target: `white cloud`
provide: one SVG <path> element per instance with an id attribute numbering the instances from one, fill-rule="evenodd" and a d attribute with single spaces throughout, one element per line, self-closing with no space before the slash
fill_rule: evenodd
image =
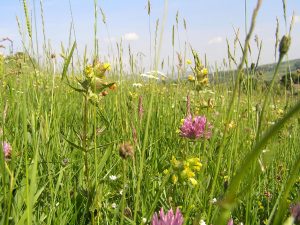
<path id="1" fill-rule="evenodd" d="M 133 32 L 129 33 L 127 33 L 123 35 L 123 39 L 127 41 L 135 41 L 139 39 L 139 38 L 138 34 L 137 34 Z"/>
<path id="2" fill-rule="evenodd" d="M 217 37 L 215 37 L 209 40 L 208 43 L 209 44 L 218 44 L 223 42 L 223 38 L 219 36 Z"/>

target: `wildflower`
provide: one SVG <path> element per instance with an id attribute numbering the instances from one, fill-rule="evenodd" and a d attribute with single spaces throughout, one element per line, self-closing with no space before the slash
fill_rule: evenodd
<path id="1" fill-rule="evenodd" d="M 174 174 L 172 176 L 172 180 L 173 184 L 176 184 L 178 181 L 178 176 Z"/>
<path id="2" fill-rule="evenodd" d="M 207 76 L 208 74 L 208 69 L 204 67 L 201 71 L 201 73 L 203 76 Z"/>
<path id="3" fill-rule="evenodd" d="M 205 85 L 207 85 L 209 82 L 208 78 L 207 77 L 203 78 L 201 81 L 200 79 L 200 84 Z"/>
<path id="4" fill-rule="evenodd" d="M 2 146 L 5 160 L 7 160 L 11 158 L 12 147 L 11 147 L 10 143 L 9 143 L 5 141 L 2 143 Z"/>
<path id="5" fill-rule="evenodd" d="M 192 177 L 191 178 L 190 176 L 189 181 L 193 186 L 196 186 L 198 183 L 196 179 Z"/>
<path id="6" fill-rule="evenodd" d="M 94 75 L 93 66 L 91 65 L 87 65 L 84 69 L 84 75 L 88 78 L 92 78 Z"/>
<path id="7" fill-rule="evenodd" d="M 194 186 L 198 185 L 198 181 L 195 179 L 197 172 L 199 172 L 202 166 L 202 165 L 199 158 L 190 158 L 186 160 L 182 161 L 177 160 L 173 155 L 171 162 L 172 172 L 173 173 L 171 177 L 173 184 L 175 184 L 179 181 L 185 181 L 189 182 L 192 186 Z"/>
<path id="8" fill-rule="evenodd" d="M 143 84 L 139 83 L 133 83 L 132 85 L 133 87 L 137 87 L 138 88 L 143 86 Z"/>
<path id="9" fill-rule="evenodd" d="M 264 207 L 261 201 L 258 201 L 258 205 L 259 209 L 264 210 Z"/>
<path id="10" fill-rule="evenodd" d="M 291 216 L 295 219 L 293 220 L 299 222 L 300 220 L 300 203 L 298 203 L 296 204 L 291 206 L 290 213 L 291 211 Z"/>
<path id="11" fill-rule="evenodd" d="M 228 225 L 234 225 L 233 220 L 234 219 L 230 218 L 227 224 Z"/>
<path id="12" fill-rule="evenodd" d="M 212 134 L 211 133 L 212 126 L 208 123 L 206 117 L 204 116 L 197 116 L 193 118 L 190 114 L 189 116 L 188 115 L 184 120 L 182 126 L 178 129 L 180 129 L 180 136 L 194 140 L 196 139 L 203 138 L 208 139 L 210 138 Z"/>
<path id="13" fill-rule="evenodd" d="M 205 221 L 201 219 L 199 223 L 201 225 L 206 225 L 206 222 Z"/>
<path id="14" fill-rule="evenodd" d="M 114 209 L 117 207 L 116 203 L 112 203 L 111 207 Z"/>
<path id="15" fill-rule="evenodd" d="M 118 178 L 116 177 L 118 176 L 113 175 L 109 176 L 109 179 L 113 181 L 114 181 Z"/>
<path id="16" fill-rule="evenodd" d="M 181 162 L 177 160 L 173 155 L 172 158 L 171 163 L 173 167 L 178 168 L 179 168 L 179 167 L 181 164 Z"/>
<path id="17" fill-rule="evenodd" d="M 195 173 L 190 169 L 190 167 L 185 166 L 184 170 L 181 172 L 181 177 L 184 178 L 191 178 L 195 177 Z"/>
<path id="18" fill-rule="evenodd" d="M 192 63 L 193 62 L 189 59 L 187 59 L 186 62 L 188 65 L 191 65 Z"/>
<path id="19" fill-rule="evenodd" d="M 191 82 L 195 81 L 195 77 L 192 75 L 188 75 L 188 80 Z"/>
<path id="20" fill-rule="evenodd" d="M 276 113 L 280 116 L 282 116 L 284 113 L 285 112 L 281 109 L 277 109 Z"/>
<path id="21" fill-rule="evenodd" d="M 142 219 L 142 223 L 145 224 L 147 223 L 147 219 L 143 217 Z"/>
<path id="22" fill-rule="evenodd" d="M 182 225 L 183 223 L 183 216 L 180 211 L 178 207 L 176 210 L 176 212 L 175 215 L 172 209 L 171 209 L 166 213 L 168 214 L 164 214 L 164 211 L 162 207 L 158 215 L 156 212 L 153 216 L 152 221 L 152 225 Z"/>
<path id="23" fill-rule="evenodd" d="M 214 198 L 209 202 L 213 204 L 217 203 L 217 199 L 215 198 Z"/>
<path id="24" fill-rule="evenodd" d="M 106 71 L 110 71 L 111 67 L 110 69 L 110 64 L 108 63 L 103 63 L 97 62 L 94 66 L 94 73 L 96 77 L 100 78 L 104 78 L 105 75 L 104 75 Z"/>
<path id="25" fill-rule="evenodd" d="M 236 127 L 236 125 L 234 121 L 233 120 L 228 124 L 228 128 L 231 129 Z"/>
<path id="26" fill-rule="evenodd" d="M 133 157 L 134 155 L 134 149 L 132 145 L 128 142 L 126 142 L 122 144 L 119 147 L 119 155 L 124 159 L 125 159 L 129 157 Z"/>
<path id="27" fill-rule="evenodd" d="M 161 79 L 166 78 L 168 77 L 163 73 L 159 71 L 155 71 L 155 70 L 153 71 L 149 71 L 145 73 L 142 73 L 140 76 L 151 79 L 159 80 L 159 79 L 163 80 Z"/>

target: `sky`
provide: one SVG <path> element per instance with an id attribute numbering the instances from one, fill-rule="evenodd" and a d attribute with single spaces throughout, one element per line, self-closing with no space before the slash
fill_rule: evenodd
<path id="1" fill-rule="evenodd" d="M 184 52 L 185 44 L 190 45 L 197 51 L 202 59 L 206 56 L 208 62 L 212 65 L 216 63 L 220 65 L 227 56 L 227 39 L 232 52 L 236 30 L 240 30 L 239 35 L 242 44 L 245 38 L 246 25 L 249 29 L 252 13 L 257 0 L 246 0 L 246 11 L 244 0 L 169 0 L 165 11 L 165 0 L 151 0 L 151 8 L 150 21 L 147 12 L 147 0 L 98 0 L 98 28 L 97 37 L 99 41 L 100 56 L 104 56 L 116 54 L 116 42 L 120 43 L 122 38 L 124 59 L 125 65 L 128 60 L 128 45 L 134 54 L 143 53 L 145 66 L 148 67 L 154 56 L 154 42 L 156 22 L 159 18 L 158 43 L 162 33 L 162 40 L 160 50 L 160 60 L 173 60 L 172 36 L 172 28 L 175 24 L 174 52 Z M 295 16 L 295 23 L 292 32 L 292 43 L 289 54 L 289 59 L 300 58 L 300 0 L 286 0 L 287 6 L 287 28 L 285 25 L 283 13 L 282 0 L 263 0 L 262 7 L 257 18 L 257 22 L 251 44 L 251 60 L 256 61 L 258 51 L 254 39 L 255 35 L 263 44 L 260 64 L 271 63 L 275 62 L 274 53 L 276 22 L 276 16 L 280 23 L 280 37 L 288 31 L 293 12 Z M 51 44 L 53 53 L 60 53 L 61 43 L 65 46 L 69 46 L 69 38 L 71 19 L 69 0 L 41 0 L 43 4 L 46 36 L 47 43 Z M 86 46 L 90 55 L 93 51 L 94 35 L 94 0 L 70 0 L 74 22 L 76 38 L 79 54 L 82 55 Z M 26 25 L 22 0 L 0 0 L 0 39 L 8 37 L 14 41 L 14 51 L 22 51 L 21 36 L 18 29 L 16 16 L 21 23 L 21 30 L 26 35 Z M 41 19 L 40 0 L 27 0 L 32 22 L 35 2 L 37 30 L 33 26 L 33 34 L 37 33 L 40 49 L 43 43 Z M 100 9 L 102 9 L 106 17 L 106 25 L 103 24 Z M 187 51 L 187 58 L 192 57 L 188 46 Z M 178 30 L 176 24 L 176 15 L 178 11 Z M 184 18 L 187 26 L 186 32 L 183 25 Z M 3 54 L 9 50 L 0 49 Z M 161 32 L 163 23 L 165 28 Z M 149 20 L 151 33 L 149 31 Z"/>

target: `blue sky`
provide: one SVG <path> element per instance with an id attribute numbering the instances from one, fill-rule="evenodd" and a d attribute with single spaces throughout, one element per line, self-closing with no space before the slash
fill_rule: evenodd
<path id="1" fill-rule="evenodd" d="M 169 0 L 167 19 L 165 25 L 161 54 L 161 58 L 167 59 L 168 54 L 172 59 L 172 26 L 176 23 L 175 19 L 177 11 L 179 12 L 179 41 L 176 32 L 175 45 L 175 51 L 184 51 L 184 43 L 188 41 L 199 53 L 202 58 L 206 55 L 208 60 L 211 64 L 220 63 L 227 57 L 226 37 L 233 46 L 234 34 L 233 28 L 240 29 L 240 37 L 242 41 L 245 36 L 245 16 L 243 0 L 212 0 L 208 1 L 198 0 Z M 123 39 L 124 51 L 124 61 L 127 61 L 127 48 L 130 43 L 133 52 L 143 52 L 145 56 L 145 63 L 150 61 L 150 40 L 147 9 L 146 11 L 147 0 L 98 0 L 98 7 L 103 9 L 107 18 L 108 33 L 102 22 L 100 12 L 99 17 L 98 37 L 100 42 L 100 54 L 106 55 L 111 42 L 115 48 L 115 42 Z M 280 21 L 280 37 L 286 32 L 283 17 L 282 0 L 264 0 L 257 21 L 257 25 L 254 33 L 263 43 L 261 63 L 274 62 L 274 49 L 276 22 L 276 16 Z M 60 49 L 60 43 L 68 44 L 69 29 L 71 20 L 68 0 L 43 0 L 47 41 L 49 40 L 54 52 L 59 53 Z M 73 12 L 78 46 L 80 53 L 87 46 L 90 53 L 93 49 L 93 25 L 94 21 L 93 0 L 70 0 Z M 7 36 L 15 41 L 15 50 L 22 50 L 21 44 L 16 21 L 16 16 L 18 16 L 25 31 L 25 21 L 22 9 L 22 1 L 12 0 L 0 0 L 1 4 L 0 25 L 0 39 Z M 292 45 L 289 54 L 289 59 L 300 58 L 300 0 L 287 0 L 287 17 L 289 22 L 294 11 L 297 19 L 292 34 Z M 161 26 L 164 12 L 164 0 L 151 0 L 152 10 L 151 14 L 152 48 L 156 21 L 159 17 Z M 40 13 L 40 0 L 35 0 L 37 12 L 37 32 L 40 41 L 42 36 Z M 256 2 L 255 0 L 247 0 L 247 18 L 249 27 L 252 12 Z M 257 53 L 253 35 L 252 48 L 252 61 L 256 60 Z M 33 0 L 27 0 L 31 13 L 33 13 Z M 187 33 L 183 28 L 183 17 L 187 23 Z"/>

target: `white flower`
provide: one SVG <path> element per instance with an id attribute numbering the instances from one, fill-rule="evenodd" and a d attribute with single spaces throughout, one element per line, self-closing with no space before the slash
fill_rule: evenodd
<path id="1" fill-rule="evenodd" d="M 109 179 L 113 181 L 114 181 L 118 178 L 116 177 L 118 176 L 113 175 L 109 176 Z"/>
<path id="2" fill-rule="evenodd" d="M 141 74 L 141 76 L 147 78 L 151 79 L 155 79 L 158 80 L 159 78 L 149 74 Z"/>
<path id="3" fill-rule="evenodd" d="M 133 87 L 137 87 L 138 88 L 143 86 L 143 84 L 139 83 L 133 83 L 132 85 Z"/>
<path id="4" fill-rule="evenodd" d="M 206 225 L 205 221 L 204 220 L 200 220 L 200 221 L 199 225 Z"/>
<path id="5" fill-rule="evenodd" d="M 163 78 L 167 78 L 167 76 L 163 73 L 162 72 L 153 70 L 154 71 L 151 71 L 141 74 L 141 76 L 147 78 L 154 79 L 158 80 L 163 77 Z"/>
<path id="6" fill-rule="evenodd" d="M 215 199 L 214 197 L 210 202 L 210 203 L 215 204 L 217 201 L 216 197 Z"/>
<path id="7" fill-rule="evenodd" d="M 116 203 L 112 203 L 111 207 L 114 209 L 117 207 Z"/>
<path id="8" fill-rule="evenodd" d="M 119 191 L 120 195 L 123 195 L 123 189 L 122 189 Z"/>
<path id="9" fill-rule="evenodd" d="M 146 224 L 147 220 L 146 218 L 142 218 L 142 223 L 145 224 Z"/>

